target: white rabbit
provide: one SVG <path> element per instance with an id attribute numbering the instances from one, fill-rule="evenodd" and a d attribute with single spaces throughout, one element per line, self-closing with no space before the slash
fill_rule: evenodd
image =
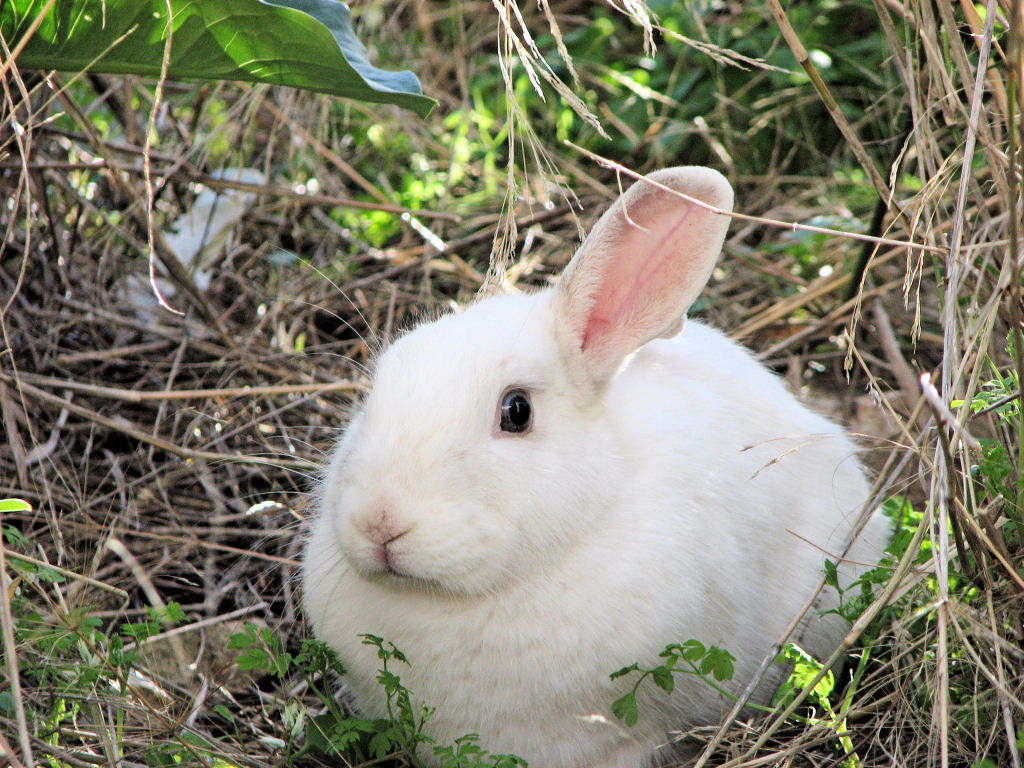
<path id="1" fill-rule="evenodd" d="M 716 722 L 733 703 L 693 676 L 679 676 L 671 696 L 647 683 L 641 689 L 639 724 L 628 729 L 611 715 L 610 706 L 636 679 L 609 680 L 609 673 L 632 662 L 654 667 L 664 646 L 692 638 L 724 648 L 736 657 L 732 690 L 739 692 L 821 580 L 824 560 L 840 558 L 870 491 L 854 447 L 837 427 L 803 407 L 771 373 L 718 331 L 682 318 L 710 275 L 730 220 L 672 192 L 730 211 L 733 191 L 721 174 L 701 167 L 661 170 L 634 184 L 601 218 L 553 288 L 530 295 L 492 297 L 401 336 L 376 362 L 372 390 L 336 450 L 321 487 L 320 509 L 306 550 L 303 587 L 306 612 L 316 634 L 338 652 L 357 704 L 372 716 L 384 716 L 384 695 L 375 678 L 381 662 L 359 633 L 377 634 L 404 651 L 412 666 L 395 668 L 417 701 L 437 708 L 426 731 L 441 744 L 472 732 L 491 753 L 516 753 L 536 768 L 637 768 L 665 758 L 669 730 Z M 840 618 L 819 613 L 837 602 L 829 588 L 797 633 L 800 645 L 823 658 L 838 646 L 847 627 Z M 839 569 L 846 584 L 880 556 L 888 532 L 874 518 Z"/>

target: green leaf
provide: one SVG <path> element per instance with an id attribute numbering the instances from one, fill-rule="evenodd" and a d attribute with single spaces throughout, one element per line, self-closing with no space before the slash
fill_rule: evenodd
<path id="1" fill-rule="evenodd" d="M 411 666 L 408 661 L 404 653 L 397 648 L 392 644 L 392 649 L 389 653 L 390 657 L 396 660 L 405 663 L 407 666 Z"/>
<path id="2" fill-rule="evenodd" d="M 399 696 L 399 704 L 403 703 L 403 695 L 407 697 L 408 693 L 402 685 L 400 676 L 396 675 L 385 668 L 378 670 L 377 681 L 388 697 Z"/>
<path id="3" fill-rule="evenodd" d="M 245 622 L 243 633 L 236 633 L 229 636 L 228 649 L 243 651 L 237 658 L 238 668 L 243 671 L 256 670 L 270 673 L 283 678 L 296 661 L 290 653 L 284 651 L 281 639 L 267 628 L 258 626 L 251 622 Z"/>
<path id="4" fill-rule="evenodd" d="M 828 559 L 825 559 L 824 564 L 825 583 L 839 591 L 838 575 L 836 563 Z"/>
<path id="5" fill-rule="evenodd" d="M 496 768 L 527 768 L 528 764 L 526 760 L 516 755 L 508 754 L 495 754 L 490 756 Z"/>
<path id="6" fill-rule="evenodd" d="M 796 690 L 806 688 L 823 669 L 823 664 L 794 643 L 789 643 L 784 646 L 778 660 L 783 663 L 790 661 L 795 664 L 785 685 L 787 696 Z M 832 672 L 828 670 L 811 691 L 811 699 L 817 703 L 826 704 L 835 687 L 835 680 Z"/>
<path id="7" fill-rule="evenodd" d="M 689 661 L 695 662 L 701 659 L 706 655 L 707 651 L 703 643 L 694 639 L 689 639 L 680 645 L 680 655 L 685 659 Z"/>
<path id="8" fill-rule="evenodd" d="M 21 549 L 27 549 L 31 547 L 31 543 L 25 534 L 12 525 L 4 524 L 0 530 L 4 541 L 10 546 Z M 16 499 L 6 499 L 2 502 L 21 501 Z M 0 513 L 12 510 L 9 509 L 5 510 L 0 510 Z"/>
<path id="9" fill-rule="evenodd" d="M 121 629 L 122 634 L 138 642 L 143 642 L 159 634 L 161 627 L 156 621 L 146 621 L 144 622 L 138 622 L 122 624 Z"/>
<path id="10" fill-rule="evenodd" d="M 337 717 L 332 713 L 326 713 L 311 718 L 306 727 L 305 732 L 306 740 L 305 747 L 327 755 L 335 755 L 331 737 L 338 722 Z"/>
<path id="11" fill-rule="evenodd" d="M 726 650 L 714 646 L 708 648 L 707 653 L 700 666 L 702 672 L 706 673 L 710 672 L 717 681 L 724 681 L 732 679 L 734 672 L 733 662 L 735 661 L 735 657 Z"/>
<path id="12" fill-rule="evenodd" d="M 653 680 L 662 689 L 669 693 L 673 692 L 674 686 L 674 678 L 671 669 L 663 666 L 652 669 Z"/>
<path id="13" fill-rule="evenodd" d="M 347 750 L 360 741 L 364 734 L 375 734 L 385 731 L 387 727 L 386 721 L 364 719 L 352 717 L 343 717 L 334 713 L 326 713 L 311 718 L 306 727 L 306 739 L 304 748 L 332 757 L 344 757 Z"/>
<path id="14" fill-rule="evenodd" d="M 335 653 L 324 642 L 307 638 L 302 641 L 300 653 L 295 662 L 306 670 L 308 674 L 317 675 L 323 675 L 332 670 L 340 675 L 344 675 L 346 671 Z"/>
<path id="15" fill-rule="evenodd" d="M 388 756 L 393 750 L 393 741 L 390 732 L 382 732 L 374 735 L 370 740 L 368 746 L 368 750 L 370 754 L 374 759 L 381 760 Z"/>
<path id="16" fill-rule="evenodd" d="M 257 648 L 251 648 L 238 655 L 237 662 L 238 670 L 243 671 L 254 670 L 264 672 L 269 672 L 272 668 L 272 661 L 269 656 L 264 650 Z"/>
<path id="17" fill-rule="evenodd" d="M 175 748 L 162 745 L 157 745 L 147 747 L 145 754 L 145 764 L 151 768 L 172 768 L 178 764 L 178 752 Z"/>
<path id="18" fill-rule="evenodd" d="M 409 71 L 384 71 L 371 65 L 365 48 L 353 32 L 348 6 L 335 0 L 169 0 L 173 16 L 168 76 L 177 79 L 232 80 L 290 86 L 368 102 L 394 104 L 426 117 L 437 102 L 423 95 L 417 78 Z M 57 0 L 16 59 L 22 68 L 159 76 L 167 39 L 167 0 Z M 45 0 L 6 0 L 0 4 L 0 33 L 12 50 L 46 6 Z"/>
<path id="19" fill-rule="evenodd" d="M 251 622 L 245 622 L 243 626 L 243 632 L 235 633 L 231 634 L 228 639 L 228 649 L 244 649 L 259 642 L 259 630 L 258 626 Z"/>
<path id="20" fill-rule="evenodd" d="M 213 743 L 203 736 L 191 730 L 183 730 L 180 735 L 182 742 L 202 749 L 210 749 L 214 747 Z"/>
<path id="21" fill-rule="evenodd" d="M 0 514 L 15 512 L 28 512 L 32 510 L 32 506 L 28 502 L 18 498 L 5 498 L 0 500 Z"/>
<path id="22" fill-rule="evenodd" d="M 614 715 L 621 720 L 628 726 L 634 726 L 638 720 L 638 708 L 635 693 L 631 691 L 622 697 L 613 702 L 611 708 Z"/>
<path id="23" fill-rule="evenodd" d="M 610 679 L 613 680 L 640 669 L 638 663 L 634 663 L 630 665 L 622 668 L 610 674 Z"/>
<path id="24" fill-rule="evenodd" d="M 148 609 L 152 617 L 159 621 L 177 624 L 186 620 L 187 616 L 182 610 L 179 603 L 172 601 L 164 606 L 157 608 L 151 607 Z"/>

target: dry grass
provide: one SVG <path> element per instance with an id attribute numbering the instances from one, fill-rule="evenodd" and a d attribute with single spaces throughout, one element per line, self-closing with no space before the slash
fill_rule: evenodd
<path id="1" fill-rule="evenodd" d="M 262 168 L 271 178 L 209 266 L 211 285 L 199 291 L 187 269 L 166 274 L 167 299 L 183 316 L 155 308 L 146 291 L 149 252 L 142 142 L 153 84 L 102 78 L 75 83 L 11 69 L 4 80 L 0 152 L 3 244 L 0 248 L 0 496 L 27 499 L 33 511 L 3 515 L 2 524 L 18 534 L 0 552 L 4 670 L 0 675 L 0 754 L 9 765 L 155 765 L 160 748 L 186 762 L 277 765 L 303 707 L 319 706 L 302 679 L 241 674 L 225 638 L 248 620 L 270 628 L 294 651 L 304 632 L 294 584 L 312 477 L 365 382 L 365 365 L 382 340 L 414 320 L 474 295 L 489 269 L 496 232 L 517 261 L 499 275 L 512 289 L 544 283 L 572 253 L 578 222 L 554 185 L 576 189 L 588 225 L 618 188 L 614 170 L 517 125 L 515 193 L 482 152 L 465 161 L 468 172 L 378 248 L 332 215 L 358 196 L 372 207 L 395 206 L 404 172 L 440 175 L 457 161 L 444 115 L 473 106 L 472 82 L 495 63 L 475 52 L 516 49 L 495 27 L 491 5 L 433 6 L 419 1 L 372 31 L 388 41 L 416 31 L 423 43 L 406 57 L 442 107 L 423 125 L 401 114 L 281 90 L 169 84 L 151 158 L 157 226 L 177 218 L 221 164 Z M 1004 340 L 1021 329 L 1022 3 L 1012 0 L 987 4 L 1012 30 L 994 35 L 969 4 L 878 2 L 878 27 L 894 55 L 879 81 L 875 122 L 892 127 L 884 147 L 862 141 L 866 124 L 843 125 L 846 142 L 822 162 L 822 173 L 791 176 L 784 157 L 756 169 L 730 169 L 740 193 L 737 210 L 777 223 L 737 220 L 702 310 L 713 322 L 735 331 L 777 369 L 861 432 L 883 495 L 906 495 L 923 511 L 930 554 L 873 606 L 872 659 L 842 705 L 851 745 L 863 766 L 1021 766 L 1017 735 L 1024 727 L 1024 544 L 1018 483 L 1021 423 L 948 405 L 973 399 L 995 374 L 1024 369 Z M 824 726 L 772 719 L 691 734 L 695 763 L 735 766 L 838 764 L 836 736 Z M 853 222 L 833 167 L 858 167 L 886 201 L 879 244 L 826 234 L 812 244 L 832 273 L 803 275 L 790 222 Z M 109 642 L 123 625 L 174 601 L 188 618 L 150 643 L 131 678 L 111 663 Z M 725 105 L 718 121 L 692 130 L 695 152 L 716 156 L 742 138 Z M 997 490 L 969 471 L 982 460 L 977 438 L 1005 446 L 1007 476 Z M 800 55 L 800 32 L 777 7 L 783 44 L 813 73 L 813 59 Z M 371 122 L 406 131 L 403 141 L 378 147 L 364 129 Z M 522 24 L 536 35 L 549 28 L 548 10 L 522 7 Z M 550 4 L 564 32 L 580 26 L 583 8 Z M 788 101 L 765 97 L 763 120 L 785 122 Z M 627 169 L 648 170 L 650 159 L 639 154 L 615 159 Z M 930 405 L 922 396 L 919 374 L 930 374 L 938 395 Z M 155 269 L 168 273 L 168 248 L 156 237 Z M 825 84 L 801 98 L 828 100 Z M 1008 404 L 1019 402 L 1017 383 L 1010 381 Z M 869 256 L 862 274 L 848 266 Z M 727 26 L 728 12 L 706 22 Z M 750 68 L 752 88 L 765 75 Z"/>

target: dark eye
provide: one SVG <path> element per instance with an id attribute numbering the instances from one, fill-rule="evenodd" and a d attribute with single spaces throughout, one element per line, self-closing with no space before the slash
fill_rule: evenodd
<path id="1" fill-rule="evenodd" d="M 513 389 L 503 395 L 500 411 L 500 427 L 503 432 L 512 433 L 523 433 L 530 429 L 532 422 L 532 408 L 528 393 L 520 389 Z"/>

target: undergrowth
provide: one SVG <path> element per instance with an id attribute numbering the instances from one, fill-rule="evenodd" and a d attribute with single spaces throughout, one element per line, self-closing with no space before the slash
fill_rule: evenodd
<path id="1" fill-rule="evenodd" d="M 694 311 L 740 338 L 804 396 L 855 432 L 876 478 L 875 500 L 895 522 L 890 559 L 845 594 L 841 610 L 854 624 L 841 668 L 786 645 L 779 652 L 795 670 L 766 715 L 742 710 L 738 720 L 681 734 L 698 752 L 684 764 L 1019 767 L 1024 749 L 1024 413 L 1020 407 L 1022 352 L 1022 12 L 1019 0 L 983 3 L 899 2 L 714 3 L 665 0 L 625 15 L 613 4 L 525 3 L 503 23 L 494 5 L 472 2 L 353 7 L 361 39 L 378 42 L 380 64 L 415 69 L 440 106 L 429 119 L 282 89 L 167 82 L 157 115 L 148 189 L 141 156 L 156 84 L 150 80 L 22 71 L 3 54 L 0 112 L 0 531 L 0 642 L 0 752 L 12 766 L 356 764 L 423 760 L 438 747 L 445 766 L 516 765 L 468 735 L 453 745 L 427 744 L 421 726 L 429 714 L 401 684 L 402 652 L 376 637 L 390 720 L 364 720 L 347 707 L 336 662 L 306 635 L 295 583 L 313 479 L 361 392 L 374 351 L 404 326 L 470 298 L 488 281 L 516 291 L 548 283 L 569 258 L 578 235 L 633 172 L 688 163 L 717 166 L 737 188 L 737 216 L 709 289 Z M 728 651 L 680 637 L 659 660 L 621 659 L 627 681 L 670 689 L 679 673 L 725 683 Z M 168 242 L 205 191 L 244 207 L 229 229 L 180 270 Z M 150 283 L 150 204 L 155 225 L 153 271 L 173 313 L 158 307 Z M 263 182 L 232 182 L 235 167 L 260 172 Z M 627 724 L 644 697 L 614 707 Z"/>

